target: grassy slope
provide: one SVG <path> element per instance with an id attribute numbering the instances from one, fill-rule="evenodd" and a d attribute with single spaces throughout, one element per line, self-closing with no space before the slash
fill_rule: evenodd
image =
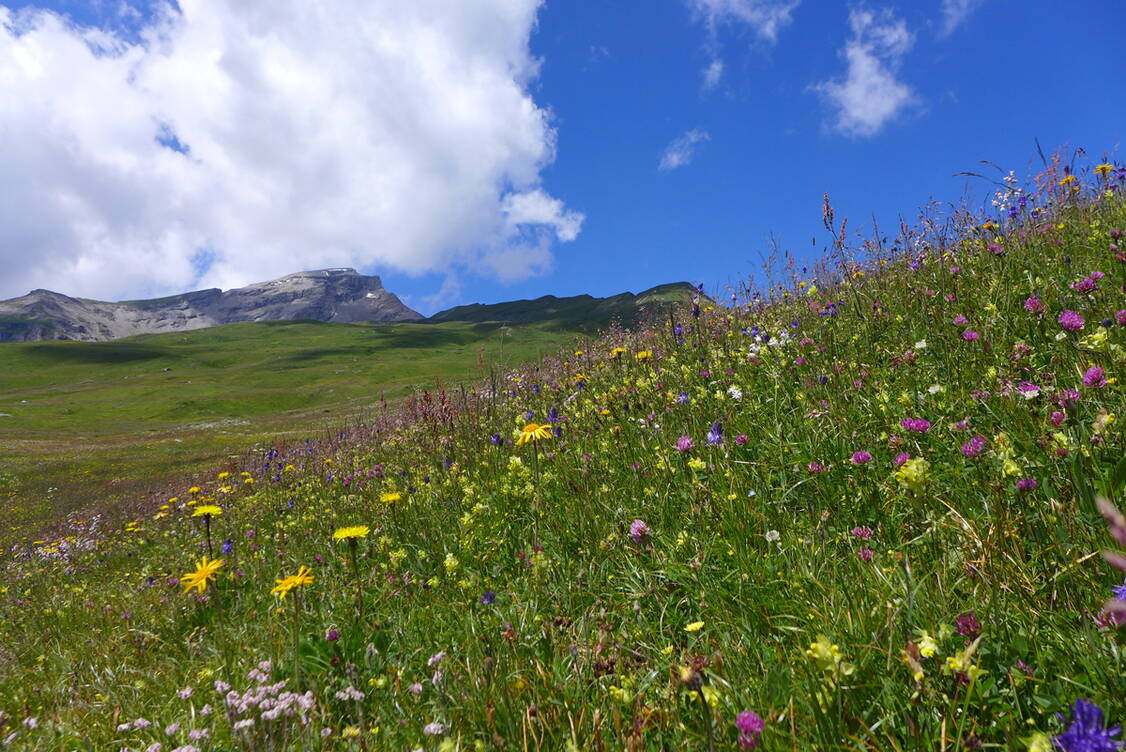
<path id="1" fill-rule="evenodd" d="M 104 343 L 47 342 L 0 345 L 0 414 L 0 444 L 4 447 L 0 481 L 0 540 L 30 534 L 39 525 L 86 507 L 104 507 L 109 500 L 132 500 L 194 470 L 220 465 L 257 442 L 312 437 L 378 409 L 381 396 L 392 402 L 417 389 L 484 376 L 481 370 L 539 358 L 573 336 L 571 327 L 553 327 L 554 322 L 502 328 L 494 324 L 445 323 L 441 324 L 345 325 L 304 321 L 238 324 L 178 334 L 145 335 Z"/>
<path id="2" fill-rule="evenodd" d="M 919 259 L 888 255 L 813 293 L 795 279 L 771 307 L 703 311 L 678 344 L 669 330 L 612 336 L 578 354 L 510 374 L 502 388 L 482 389 L 463 408 L 437 398 L 409 403 L 397 419 L 247 460 L 240 475 L 212 478 L 118 533 L 75 526 L 70 535 L 10 556 L 0 597 L 0 727 L 26 749 L 139 749 L 186 744 L 189 729 L 207 733 L 201 749 L 733 749 L 736 713 L 752 709 L 766 720 L 761 749 L 1024 750 L 1030 733 L 1061 731 L 1056 715 L 1080 696 L 1101 704 L 1112 724 L 1126 719 L 1126 633 L 1098 623 L 1099 608 L 1120 578 L 1095 553 L 1111 541 L 1092 501 L 1098 489 L 1124 500 L 1111 479 L 1125 449 L 1121 425 L 1126 325 L 1098 326 L 1123 308 L 1123 266 L 1110 246 L 1109 228 L 1126 226 L 1126 203 L 1060 190 L 1051 175 L 1053 214 L 995 230 L 960 224 L 958 237 L 933 238 Z M 219 579 L 201 595 L 184 595 L 177 582 L 205 550 L 205 529 L 191 511 L 207 501 L 223 506 L 210 535 L 231 541 Z M 312 705 L 293 717 L 247 699 L 255 684 L 277 680 L 308 694 Z M 539 421 L 554 408 L 563 435 L 516 447 L 510 439 L 530 410 Z M 313 580 L 279 601 L 270 588 L 307 565 Z M 354 550 L 332 539 L 338 525 L 371 526 Z M 1084 330 L 1062 334 L 1056 318 L 1066 309 L 1082 314 Z M 1105 275 L 1090 294 L 1071 286 L 1096 270 Z M 1109 383 L 1083 385 L 1083 373 L 1102 366 Z M 1077 391 L 1054 427 L 1058 391 Z M 927 432 L 905 430 L 904 418 L 928 419 Z M 1031 292 L 1044 303 L 1042 315 L 1024 307 Z M 726 438 L 712 447 L 705 439 L 718 423 Z M 631 523 L 639 518 L 650 530 L 631 539 Z M 268 679 L 253 677 L 259 661 L 270 661 Z M 769 332 L 776 344 L 754 342 L 754 332 Z M 1041 389 L 1026 400 L 1022 381 Z"/>

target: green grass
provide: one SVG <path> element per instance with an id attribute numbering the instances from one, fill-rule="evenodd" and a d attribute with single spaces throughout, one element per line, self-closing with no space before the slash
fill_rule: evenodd
<path id="1" fill-rule="evenodd" d="M 499 368 L 471 389 L 435 389 L 309 443 L 280 441 L 178 485 L 174 496 L 136 504 L 126 525 L 85 517 L 41 542 L 6 549 L 0 595 L 0 735 L 21 750 L 177 748 L 192 742 L 201 750 L 713 750 L 739 748 L 736 718 L 752 711 L 764 720 L 759 750 L 1045 750 L 1068 725 L 1064 717 L 1079 698 L 1100 705 L 1110 726 L 1126 721 L 1126 634 L 1100 613 L 1124 575 L 1098 555 L 1114 543 L 1095 505 L 1100 494 L 1126 507 L 1123 380 L 1126 376 L 1125 269 L 1116 235 L 1126 224 L 1126 201 L 1099 176 L 1073 187 L 1049 166 L 1034 206 L 999 227 L 962 213 L 945 236 L 908 234 L 857 259 L 842 245 L 814 277 L 793 277 L 734 308 L 675 312 L 676 326 L 621 332 L 521 367 Z M 224 560 L 216 578 L 187 593 L 184 583 L 211 549 Z M 204 404 L 269 413 L 268 403 L 215 391 Z M 163 375 L 160 354 L 106 367 Z M 355 544 L 333 540 L 338 527 L 370 528 Z M 245 363 L 224 344 L 209 341 L 219 363 Z M 302 343 L 296 351 L 349 350 L 355 343 Z M 399 346 L 393 351 L 403 364 L 430 351 Z M 1083 316 L 1081 331 L 1060 327 L 1065 310 Z M 410 339 L 422 330 L 395 327 L 389 336 Z M 312 575 L 281 598 L 294 575 Z M 536 430 L 550 415 L 558 435 Z"/>
<path id="2" fill-rule="evenodd" d="M 509 326 L 491 323 L 355 325 L 302 321 L 237 324 L 178 334 L 145 335 L 104 343 L 52 342 L 0 345 L 0 414 L 0 435 L 5 463 L 0 475 L 0 540 L 33 536 L 41 526 L 71 514 L 126 505 L 162 492 L 167 484 L 195 471 L 231 461 L 249 447 L 268 441 L 314 437 L 381 409 L 381 398 L 393 403 L 416 390 L 485 377 L 487 370 L 539 358 L 575 336 L 570 328 L 553 326 L 556 322 Z"/>

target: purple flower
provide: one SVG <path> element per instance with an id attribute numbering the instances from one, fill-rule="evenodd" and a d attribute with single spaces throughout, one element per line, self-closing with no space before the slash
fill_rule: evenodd
<path id="1" fill-rule="evenodd" d="M 960 448 L 964 456 L 972 458 L 980 455 L 986 447 L 987 441 L 983 436 L 977 435 Z"/>
<path id="2" fill-rule="evenodd" d="M 953 323 L 956 325 L 964 325 L 968 323 L 968 319 L 964 315 L 960 314 L 953 319 Z"/>
<path id="3" fill-rule="evenodd" d="M 1076 332 L 1084 328 L 1084 319 L 1077 313 L 1070 310 L 1065 310 L 1059 316 L 1058 321 L 1061 327 L 1065 330 L 1071 332 Z"/>
<path id="4" fill-rule="evenodd" d="M 871 538 L 873 533 L 872 529 L 867 526 L 856 526 L 850 531 L 853 537 L 866 540 Z"/>
<path id="5" fill-rule="evenodd" d="M 979 636 L 981 632 L 981 627 L 975 614 L 972 610 L 960 615 L 956 620 L 956 629 L 957 633 L 972 640 Z"/>
<path id="6" fill-rule="evenodd" d="M 736 445 L 741 446 L 745 445 L 748 442 L 749 438 L 747 434 L 738 434 L 735 438 Z"/>
<path id="7" fill-rule="evenodd" d="M 720 422 L 715 422 L 710 428 L 707 435 L 706 443 L 710 446 L 716 446 L 723 443 L 722 427 Z"/>
<path id="8" fill-rule="evenodd" d="M 635 544 L 642 545 L 648 540 L 651 530 L 647 524 L 642 519 L 636 519 L 631 523 L 629 535 Z"/>
<path id="9" fill-rule="evenodd" d="M 485 605 L 490 605 L 494 604 L 496 599 L 496 595 L 494 591 L 490 590 L 486 590 L 480 598 L 480 602 Z"/>
<path id="10" fill-rule="evenodd" d="M 1090 368 L 1084 373 L 1083 380 L 1083 386 L 1099 388 L 1107 384 L 1103 367 L 1095 366 Z"/>
<path id="11" fill-rule="evenodd" d="M 864 450 L 859 450 L 854 453 L 851 458 L 851 462 L 856 465 L 866 464 L 872 461 L 872 455 L 868 452 Z"/>
<path id="12" fill-rule="evenodd" d="M 743 711 L 737 715 L 736 724 L 739 733 L 738 738 L 739 748 L 743 750 L 752 750 L 756 748 L 759 742 L 761 734 L 765 727 L 765 721 L 752 711 Z"/>
<path id="13" fill-rule="evenodd" d="M 1066 416 L 1063 412 L 1057 410 L 1051 413 L 1050 420 L 1053 426 L 1058 428 L 1064 421 Z"/>
<path id="14" fill-rule="evenodd" d="M 329 642 L 333 642 L 337 641 L 340 637 L 340 632 L 335 629 L 329 629 L 325 635 L 325 640 Z"/>
<path id="15" fill-rule="evenodd" d="M 683 391 L 681 391 L 675 401 L 679 404 L 685 404 L 689 402 L 689 397 L 687 393 Z"/>
<path id="16" fill-rule="evenodd" d="M 1004 248 L 999 243 L 992 242 L 987 245 L 989 251 L 996 255 L 1004 255 Z"/>
<path id="17" fill-rule="evenodd" d="M 895 466 L 900 467 L 906 463 L 907 461 L 911 459 L 911 455 L 908 453 L 898 453 L 894 458 L 894 462 Z"/>
<path id="18" fill-rule="evenodd" d="M 1045 312 L 1045 305 L 1036 294 L 1032 294 L 1024 303 L 1024 308 L 1031 313 L 1039 315 Z"/>
<path id="19" fill-rule="evenodd" d="M 1126 326 L 1126 309 L 1116 311 L 1115 317 L 1116 321 L 1119 326 Z"/>
<path id="20" fill-rule="evenodd" d="M 1037 488 L 1038 482 L 1033 478 L 1020 478 L 1016 484 L 1016 489 L 1020 492 L 1029 492 Z"/>
<path id="21" fill-rule="evenodd" d="M 968 330 L 962 333 L 962 338 L 967 341 L 973 341 L 979 339 L 981 335 L 977 332 L 973 330 Z"/>
<path id="22" fill-rule="evenodd" d="M 694 447 L 694 440 L 689 436 L 684 435 L 678 438 L 676 442 L 676 449 L 680 452 L 686 452 L 690 450 Z"/>
<path id="23" fill-rule="evenodd" d="M 921 433 L 925 433 L 931 428 L 931 424 L 926 419 L 920 418 L 906 418 L 901 421 L 901 426 L 906 430 Z"/>
<path id="24" fill-rule="evenodd" d="M 1071 289 L 1075 291 L 1084 293 L 1093 291 L 1098 288 L 1096 280 L 1091 277 L 1087 277 L 1071 285 Z"/>
<path id="25" fill-rule="evenodd" d="M 1071 713 L 1070 726 L 1065 732 L 1054 738 L 1055 746 L 1064 752 L 1116 752 L 1123 748 L 1122 742 L 1113 741 L 1121 732 L 1121 726 L 1105 727 L 1103 711 L 1099 706 L 1083 698 L 1079 698 L 1075 702 Z M 1061 721 L 1065 720 L 1061 714 L 1057 714 Z"/>
<path id="26" fill-rule="evenodd" d="M 221 547 L 221 553 L 225 555 L 230 554 L 234 547 L 233 539 L 229 538 L 226 538 L 223 543 Z"/>
<path id="27" fill-rule="evenodd" d="M 1120 600 L 1126 600 L 1126 581 L 1123 585 L 1112 588 L 1112 598 Z"/>
<path id="28" fill-rule="evenodd" d="M 871 549 L 866 547 L 859 549 L 856 553 L 859 558 L 864 561 L 870 561 L 873 557 L 875 552 Z"/>

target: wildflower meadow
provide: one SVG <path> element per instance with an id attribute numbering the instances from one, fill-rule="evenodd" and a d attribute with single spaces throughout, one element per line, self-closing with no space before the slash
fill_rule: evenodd
<path id="1" fill-rule="evenodd" d="M 269 447 L 216 467 L 206 482 L 172 488 L 163 502 L 122 523 L 91 513 L 48 538 L 0 552 L 0 749 L 176 752 L 235 750 L 1014 750 L 1096 752 L 1126 749 L 1126 517 L 1126 454 L 1122 423 L 1126 369 L 1126 167 L 1079 155 L 1049 159 L 1035 176 L 996 180 L 984 209 L 930 206 L 915 225 L 857 240 L 826 198 L 821 222 L 832 243 L 816 266 L 777 258 L 759 285 L 708 295 L 634 330 L 612 329 L 540 362 L 500 371 L 470 387 L 426 390 L 362 425 Z"/>

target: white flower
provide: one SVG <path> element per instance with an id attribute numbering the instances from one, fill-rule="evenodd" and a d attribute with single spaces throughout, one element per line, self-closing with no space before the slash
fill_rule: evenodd
<path id="1" fill-rule="evenodd" d="M 923 350 L 927 348 L 927 344 L 926 339 L 918 340 L 914 345 L 915 350 Z"/>
<path id="2" fill-rule="evenodd" d="M 775 530 L 769 530 L 765 535 L 766 540 L 769 542 L 776 542 L 780 540 L 780 535 L 779 531 Z"/>
<path id="3" fill-rule="evenodd" d="M 734 385 L 732 385 L 728 388 L 727 392 L 731 399 L 738 401 L 742 399 L 743 393 L 739 388 Z"/>
<path id="4" fill-rule="evenodd" d="M 946 390 L 941 385 L 935 384 L 928 387 L 927 391 L 932 395 L 940 393 Z"/>
<path id="5" fill-rule="evenodd" d="M 424 734 L 429 735 L 440 735 L 445 733 L 447 727 L 440 722 L 435 721 L 426 725 L 423 730 Z"/>

